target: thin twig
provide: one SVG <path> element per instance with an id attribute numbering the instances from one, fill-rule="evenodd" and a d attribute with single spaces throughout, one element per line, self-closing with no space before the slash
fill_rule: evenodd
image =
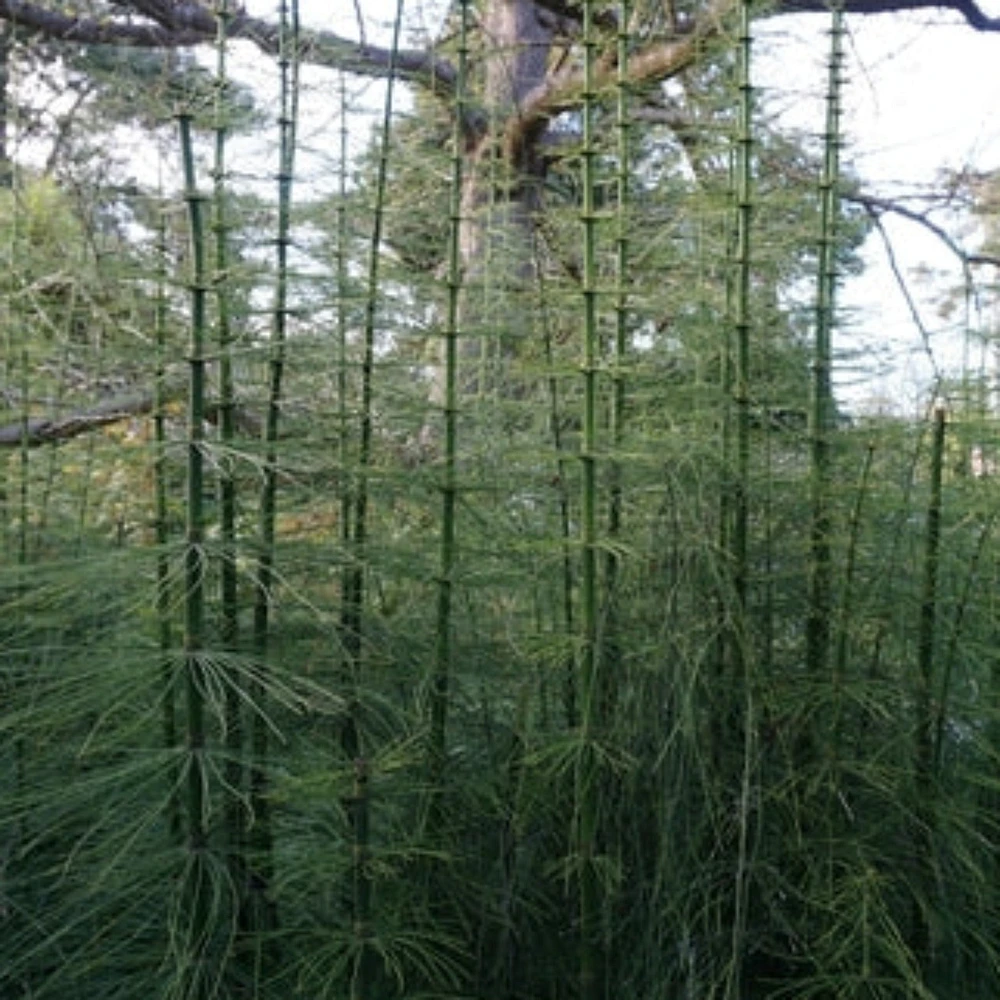
<path id="1" fill-rule="evenodd" d="M 932 368 L 936 383 L 941 381 L 941 372 L 937 365 L 931 344 L 929 331 L 923 321 L 916 303 L 910 291 L 897 259 L 893 245 L 883 225 L 879 214 L 875 209 L 868 207 L 869 213 L 883 243 L 888 261 L 899 289 L 904 298 L 914 323 L 920 332 L 924 348 Z"/>

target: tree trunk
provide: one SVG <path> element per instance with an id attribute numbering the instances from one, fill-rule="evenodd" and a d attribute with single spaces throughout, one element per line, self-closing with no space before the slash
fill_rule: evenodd
<path id="1" fill-rule="evenodd" d="M 552 27 L 544 23 L 533 0 L 492 0 L 483 16 L 482 28 L 486 55 L 481 102 L 485 124 L 468 131 L 459 240 L 465 290 L 460 324 L 465 337 L 461 353 L 466 364 L 475 370 L 461 379 L 464 392 L 481 392 L 504 381 L 503 360 L 515 353 L 511 336 L 528 331 L 527 318 L 519 301 L 535 274 L 534 217 L 540 206 L 544 169 L 540 137 L 514 145 L 506 140 L 509 123 L 517 118 L 528 97 L 545 83 L 553 34 Z M 433 403 L 443 406 L 444 388 L 439 377 L 434 386 Z M 484 377 L 488 356 L 501 359 L 500 369 Z"/>

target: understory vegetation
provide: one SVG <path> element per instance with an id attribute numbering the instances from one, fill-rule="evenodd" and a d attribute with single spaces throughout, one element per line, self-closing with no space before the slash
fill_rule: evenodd
<path id="1" fill-rule="evenodd" d="M 309 45 L 294 0 L 282 0 L 263 97 L 232 79 L 234 9 L 220 0 L 214 51 L 154 64 L 127 49 L 80 48 L 57 58 L 30 36 L 3 35 L 4 66 L 66 74 L 84 96 L 56 133 L 46 167 L 19 162 L 12 136 L 44 132 L 7 76 L 6 184 L 0 205 L 0 998 L 31 1000 L 431 1000 L 668 1000 L 994 1000 L 1000 993 L 1000 553 L 994 390 L 984 364 L 933 385 L 918 417 L 855 414 L 835 399 L 834 374 L 852 361 L 836 296 L 875 223 L 843 138 L 845 14 L 832 8 L 820 140 L 780 130 L 753 84 L 755 10 L 744 0 L 663 79 L 638 78 L 633 55 L 665 26 L 659 5 L 581 3 L 548 58 L 579 73 L 538 123 L 517 126 L 519 52 L 498 68 L 485 29 L 491 5 L 454 0 L 440 38 L 449 86 L 408 93 L 401 2 L 375 105 L 351 109 L 351 67 L 307 84 Z M 126 182 L 95 136 L 140 133 L 152 176 Z M 972 284 L 952 304 L 974 356 L 994 333 L 973 327 Z M 242 166 L 248 142 L 270 158 L 263 179 Z M 318 92 L 331 114 L 317 136 L 308 114 Z M 990 254 L 990 197 L 979 189 Z"/>

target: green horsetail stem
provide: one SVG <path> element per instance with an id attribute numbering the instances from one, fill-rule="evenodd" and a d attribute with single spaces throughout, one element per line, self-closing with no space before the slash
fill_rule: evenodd
<path id="1" fill-rule="evenodd" d="M 611 392 L 609 422 L 609 434 L 613 457 L 609 467 L 609 497 L 607 531 L 610 544 L 604 560 L 605 621 L 602 642 L 604 675 L 600 709 L 609 723 L 614 699 L 611 687 L 619 681 L 616 676 L 620 665 L 619 608 L 618 589 L 623 549 L 616 543 L 621 536 L 623 515 L 623 492 L 621 454 L 624 443 L 626 396 L 625 366 L 628 352 L 629 306 L 628 286 L 630 206 L 631 196 L 630 174 L 632 169 L 630 99 L 628 75 L 630 4 L 628 0 L 619 3 L 616 45 L 617 67 L 615 90 L 616 171 L 615 175 L 616 213 L 615 250 L 614 333 L 611 346 Z"/>
<path id="2" fill-rule="evenodd" d="M 30 397 L 30 382 L 31 364 L 28 331 L 24 322 L 15 322 L 10 323 L 11 331 L 9 338 L 11 349 L 9 356 L 11 368 L 16 364 L 15 357 L 20 361 L 18 377 L 21 395 L 20 432 L 18 471 L 18 518 L 17 541 L 18 591 L 26 590 L 28 578 L 28 542 L 30 489 L 29 485 L 30 463 L 29 427 L 31 414 Z M 15 741 L 15 783 L 20 794 L 27 785 L 27 763 L 28 751 L 26 742 L 19 734 Z M 21 214 L 15 211 L 12 238 L 16 245 Z M 15 348 L 16 341 L 14 329 L 21 334 L 20 351 Z M 19 823 L 19 833 L 24 834 L 23 825 Z"/>
<path id="3" fill-rule="evenodd" d="M 632 193 L 630 180 L 632 167 L 631 144 L 632 120 L 628 71 L 631 7 L 630 0 L 621 0 L 618 11 L 616 97 L 615 120 L 617 143 L 616 197 L 617 203 L 615 249 L 615 329 L 613 358 L 614 362 L 611 425 L 612 440 L 616 449 L 621 447 L 624 431 L 626 386 L 624 368 L 628 347 L 629 296 L 628 291 L 630 213 Z M 616 459 L 609 525 L 609 534 L 616 535 L 619 529 L 622 515 L 622 502 L 619 463 Z"/>
<path id="4" fill-rule="evenodd" d="M 809 417 L 810 460 L 809 474 L 810 512 L 805 663 L 809 675 L 818 685 L 829 681 L 833 604 L 832 525 L 830 487 L 831 477 L 831 440 L 835 410 L 832 386 L 832 336 L 836 318 L 837 260 L 840 201 L 841 90 L 843 81 L 844 39 L 843 13 L 839 3 L 832 8 L 824 132 L 823 163 L 819 185 L 820 217 L 811 394 Z M 817 824 L 816 841 L 825 845 L 822 865 L 816 868 L 823 873 L 823 892 L 835 899 L 839 885 L 834 856 L 842 825 L 839 807 L 840 761 L 835 757 L 838 722 L 834 711 L 834 724 L 821 733 L 808 732 L 803 735 L 810 754 L 803 754 L 799 766 L 812 766 L 820 752 L 827 758 L 829 794 L 825 798 Z"/>
<path id="5" fill-rule="evenodd" d="M 742 994 L 742 974 L 748 914 L 751 800 L 753 796 L 755 741 L 753 657 L 748 647 L 747 624 L 750 448 L 751 256 L 751 229 L 753 218 L 753 144 L 754 98 L 751 77 L 752 47 L 751 16 L 753 0 L 741 0 L 739 11 L 739 36 L 737 49 L 738 125 L 735 165 L 736 224 L 734 289 L 735 377 L 733 388 L 736 410 L 736 466 L 730 558 L 736 613 L 735 629 L 727 629 L 728 657 L 733 673 L 730 681 L 742 692 L 743 742 L 731 934 L 731 956 L 727 966 L 725 1000 L 737 1000 Z"/>
<path id="6" fill-rule="evenodd" d="M 538 267 L 537 272 L 539 297 L 538 304 L 542 324 L 545 360 L 549 373 L 546 380 L 548 393 L 548 427 L 556 457 L 556 471 L 555 486 L 557 491 L 561 548 L 561 635 L 574 636 L 574 563 L 567 463 L 564 450 L 560 415 L 559 380 L 554 368 L 553 338 L 549 313 L 546 301 L 547 290 L 542 269 Z M 564 667 L 562 701 L 565 724 L 570 731 L 578 725 L 576 659 L 572 649 L 566 655 Z"/>
<path id="7" fill-rule="evenodd" d="M 165 208 L 160 200 L 157 224 L 157 266 L 155 316 L 154 321 L 156 348 L 153 417 L 154 442 L 153 479 L 154 503 L 154 532 L 156 543 L 156 604 L 158 647 L 161 660 L 162 710 L 162 733 L 164 749 L 172 755 L 178 744 L 175 671 L 172 658 L 173 640 L 171 601 L 168 504 L 167 499 L 166 376 L 166 339 L 168 308 L 167 291 L 167 272 L 168 248 Z M 180 803 L 178 799 L 179 768 L 173 764 L 167 771 L 170 789 L 167 806 L 169 838 L 172 845 L 180 845 L 182 837 Z"/>
<path id="8" fill-rule="evenodd" d="M 362 632 L 365 591 L 368 525 L 369 476 L 372 454 L 373 421 L 372 402 L 381 251 L 387 184 L 389 152 L 395 93 L 396 73 L 404 0 L 397 1 L 379 140 L 372 228 L 369 243 L 369 256 L 367 268 L 360 382 L 359 424 L 357 434 L 357 470 L 352 488 L 351 507 L 351 546 L 343 578 L 341 634 L 351 707 L 341 735 L 342 746 L 347 759 L 354 759 L 361 751 L 357 717 L 356 692 L 362 669 Z"/>
<path id="9" fill-rule="evenodd" d="M 924 543 L 923 576 L 917 635 L 917 672 L 914 704 L 915 714 L 914 776 L 917 829 L 917 884 L 915 892 L 911 945 L 916 961 L 926 977 L 933 959 L 929 911 L 937 877 L 936 851 L 937 797 L 934 779 L 934 741 L 937 721 L 934 703 L 934 668 L 937 631 L 942 495 L 946 415 L 943 406 L 934 410 L 930 465 L 930 486 Z"/>
<path id="10" fill-rule="evenodd" d="M 349 549 L 352 541 L 353 502 L 347 471 L 350 460 L 348 402 L 347 354 L 348 338 L 348 265 L 349 259 L 347 205 L 348 114 L 345 76 L 342 71 L 339 78 L 340 115 L 339 186 L 336 262 L 338 298 L 337 311 L 337 376 L 338 396 L 340 483 L 340 512 L 339 537 L 345 554 Z M 346 803 L 348 819 L 352 833 L 351 898 L 354 931 L 362 942 L 367 939 L 367 919 L 371 906 L 371 881 L 368 874 L 369 807 L 368 762 L 358 755 L 359 745 L 356 715 L 357 698 L 354 667 L 348 666 L 341 681 L 349 708 L 341 732 L 341 747 L 346 757 L 354 763 L 353 791 Z M 369 963 L 366 956 L 361 956 L 351 971 L 351 997 L 365 997 L 369 991 Z M 347 594 L 352 568 L 346 563 L 342 576 L 343 593 Z"/>
<path id="11" fill-rule="evenodd" d="M 280 87 L 278 197 L 274 302 L 272 308 L 271 347 L 268 368 L 268 400 L 263 432 L 264 459 L 259 508 L 259 555 L 257 561 L 253 632 L 259 671 L 266 671 L 270 637 L 270 610 L 275 580 L 274 561 L 278 466 L 278 435 L 283 393 L 288 316 L 288 270 L 298 102 L 299 42 L 298 0 L 282 0 L 280 7 L 278 67 Z M 265 684 L 262 678 L 255 681 L 250 692 L 254 709 L 251 732 L 250 810 L 254 818 L 250 841 L 253 897 L 249 904 L 250 931 L 256 933 L 260 974 L 266 976 L 269 964 L 275 960 L 273 936 L 277 928 L 277 910 L 271 897 L 274 862 L 267 768 L 270 751 L 270 734 L 265 702 Z"/>
<path id="12" fill-rule="evenodd" d="M 806 664 L 816 677 L 822 675 L 829 664 L 832 603 L 831 520 L 829 507 L 830 457 L 830 438 L 834 423 L 834 401 L 832 389 L 832 334 L 835 321 L 835 302 L 838 276 L 837 255 L 839 204 L 841 125 L 841 97 L 844 55 L 844 23 L 842 6 L 833 6 L 826 103 L 823 169 L 819 188 L 820 200 L 819 260 L 813 360 L 812 399 L 810 410 L 810 463 L 811 509 L 808 607 L 806 629 Z"/>
<path id="13" fill-rule="evenodd" d="M 991 512 L 986 518 L 980 529 L 972 556 L 967 565 L 965 580 L 955 613 L 946 651 L 942 659 L 941 681 L 935 702 L 934 769 L 937 775 L 941 770 L 951 694 L 951 682 L 965 619 L 979 574 L 979 570 L 983 555 L 997 519 L 997 513 Z"/>
<path id="14" fill-rule="evenodd" d="M 733 389 L 736 406 L 736 472 L 733 504 L 732 557 L 733 587 L 737 606 L 739 635 L 734 637 L 732 653 L 734 665 L 739 669 L 745 638 L 742 634 L 747 600 L 748 572 L 750 428 L 751 260 L 751 230 L 753 215 L 753 126 L 754 100 L 751 79 L 752 38 L 751 33 L 751 1 L 743 0 L 739 6 L 740 18 L 737 71 L 739 95 L 735 174 L 736 219 L 734 306 L 735 352 L 735 377 Z"/>
<path id="15" fill-rule="evenodd" d="M 844 581 L 840 605 L 839 624 L 833 669 L 833 681 L 838 693 L 846 677 L 849 648 L 849 641 L 851 617 L 854 609 L 854 588 L 863 506 L 869 490 L 869 483 L 875 451 L 875 441 L 870 441 L 867 446 L 861 474 L 850 516 L 847 549 L 844 570 Z"/>
<path id="16" fill-rule="evenodd" d="M 468 42 L 469 0 L 459 0 L 459 30 L 455 92 L 453 107 L 454 122 L 449 201 L 449 225 L 446 322 L 444 361 L 445 366 L 443 415 L 444 441 L 438 591 L 434 667 L 431 683 L 430 740 L 432 794 L 440 799 L 446 753 L 446 729 L 449 693 L 449 681 L 452 670 L 452 621 L 453 577 L 456 554 L 457 448 L 458 381 L 458 341 L 460 334 L 460 302 L 462 283 L 461 245 L 463 176 L 464 126 L 466 107 L 466 77 L 469 48 Z"/>
<path id="17" fill-rule="evenodd" d="M 352 842 L 352 924 L 355 937 L 349 975 L 351 1000 L 367 1000 L 372 992 L 375 954 L 371 941 L 371 876 L 368 863 L 370 812 L 368 765 L 364 758 L 357 693 L 363 672 L 363 629 L 368 531 L 369 478 L 372 455 L 373 425 L 373 386 L 381 253 L 397 63 L 403 21 L 403 0 L 397 0 L 378 150 L 375 203 L 366 281 L 356 482 L 354 486 L 351 547 L 343 584 L 341 630 L 348 687 L 348 710 L 341 734 L 342 751 L 355 770 L 355 784 L 349 811 Z"/>
<path id="18" fill-rule="evenodd" d="M 348 400 L 348 299 L 349 293 L 348 270 L 350 252 L 347 209 L 348 143 L 349 138 L 346 81 L 346 74 L 342 70 L 339 74 L 339 100 L 340 116 L 339 139 L 338 196 L 336 220 L 337 349 L 337 404 L 339 441 L 338 455 L 341 474 L 339 478 L 339 538 L 343 552 L 347 552 L 352 535 L 351 523 L 352 511 L 351 494 L 347 469 L 350 460 Z M 346 575 L 342 575 L 342 583 L 346 582 Z"/>
<path id="19" fill-rule="evenodd" d="M 738 225 L 737 171 L 738 143 L 730 143 L 727 156 L 728 184 L 727 193 L 736 223 L 728 219 L 725 239 L 724 300 L 725 316 L 719 366 L 719 381 L 723 403 L 721 415 L 719 444 L 720 450 L 721 479 L 718 503 L 718 550 L 729 558 L 728 573 L 734 575 L 734 513 L 737 488 L 733 458 L 736 400 L 735 353 L 737 281 L 738 269 L 737 253 Z M 729 596 L 724 585 L 716 588 L 714 599 L 717 626 L 715 644 L 717 669 L 726 687 L 735 644 Z M 698 272 L 701 281 L 705 272 L 706 222 L 698 218 Z M 712 738 L 713 747 L 721 746 L 721 733 Z"/>
<path id="20" fill-rule="evenodd" d="M 928 778 L 930 774 L 929 762 L 930 734 L 934 727 L 929 723 L 932 701 L 934 656 L 937 618 L 937 584 L 940 555 L 942 488 L 946 418 L 944 408 L 938 407 L 934 411 L 930 464 L 930 488 L 924 546 L 923 582 L 917 640 L 917 660 L 920 697 L 918 712 L 919 751 L 918 756 L 918 776 Z"/>
<path id="21" fill-rule="evenodd" d="M 582 349 L 583 408 L 581 515 L 580 654 L 580 694 L 581 698 L 580 741 L 575 778 L 575 834 L 576 862 L 579 867 L 579 994 L 582 1000 L 596 1000 L 601 991 L 601 902 L 596 864 L 599 787 L 594 743 L 598 721 L 601 657 L 599 649 L 597 487 L 599 330 L 598 326 L 597 215 L 595 201 L 598 155 L 594 117 L 596 108 L 595 73 L 598 43 L 595 34 L 593 0 L 585 0 L 583 7 L 584 82 L 582 113 L 582 202 L 581 221 L 583 233 L 582 293 L 583 300 Z"/>
<path id="22" fill-rule="evenodd" d="M 896 504 L 897 515 L 894 521 L 893 530 L 887 552 L 882 558 L 888 579 L 894 579 L 907 572 L 909 568 L 906 562 L 904 548 L 907 536 L 906 527 L 912 511 L 913 497 L 917 482 L 926 434 L 925 428 L 921 426 L 917 440 L 907 462 L 903 490 Z M 866 672 L 869 678 L 875 680 L 881 676 L 884 668 L 883 657 L 892 635 L 890 615 L 883 615 L 878 618 L 877 626 L 870 642 L 871 655 Z"/>
<path id="23" fill-rule="evenodd" d="M 22 568 L 28 565 L 28 532 L 30 521 L 29 503 L 30 495 L 29 481 L 30 465 L 30 438 L 29 429 L 31 412 L 30 405 L 30 385 L 31 363 L 27 329 L 21 327 L 22 341 L 20 351 L 12 352 L 12 357 L 16 354 L 20 360 L 20 368 L 19 377 L 22 403 L 21 412 L 21 429 L 19 453 L 19 501 L 17 542 L 18 546 L 18 563 Z"/>
<path id="24" fill-rule="evenodd" d="M 213 284 L 216 308 L 216 338 L 219 354 L 219 438 L 222 448 L 217 462 L 219 493 L 220 618 L 220 640 L 222 648 L 231 655 L 236 653 L 238 638 L 238 579 L 236 559 L 236 487 L 232 455 L 234 432 L 235 392 L 233 374 L 230 308 L 228 185 L 226 158 L 229 83 L 227 73 L 228 26 L 231 15 L 227 0 L 221 0 L 216 9 L 217 18 L 212 226 L 214 238 Z M 242 909 L 245 905 L 246 870 L 243 789 L 245 784 L 243 706 L 242 694 L 234 678 L 227 686 L 225 709 L 226 751 L 226 782 L 230 792 L 226 805 L 225 818 L 227 858 L 231 881 Z"/>
<path id="25" fill-rule="evenodd" d="M 206 953 L 210 931 L 206 816 L 210 808 L 206 796 L 210 781 L 206 758 L 206 746 L 203 665 L 205 634 L 205 584 L 204 441 L 206 361 L 205 357 L 207 278 L 202 198 L 196 186 L 190 113 L 179 115 L 180 140 L 192 255 L 191 308 L 188 369 L 187 474 L 185 556 L 184 652 L 187 737 L 187 781 L 188 863 L 185 871 L 184 900 L 186 930 L 184 964 L 188 984 L 185 995 L 199 1000 L 207 995 L 210 975 Z"/>

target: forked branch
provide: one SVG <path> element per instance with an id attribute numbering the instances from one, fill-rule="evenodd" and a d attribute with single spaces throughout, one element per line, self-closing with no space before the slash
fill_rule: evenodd
<path id="1" fill-rule="evenodd" d="M 45 5 L 21 0 L 0 0 L 0 20 L 12 23 L 21 35 L 35 35 L 56 40 L 87 45 L 120 45 L 143 48 L 181 48 L 213 43 L 217 34 L 217 18 L 211 10 L 199 3 L 175 3 L 168 0 L 132 0 L 115 4 L 122 12 L 122 18 L 72 15 Z M 302 31 L 300 55 L 303 61 L 373 77 L 386 76 L 390 70 L 390 53 L 388 49 L 352 41 L 330 31 Z M 403 50 L 395 56 L 395 72 L 398 77 L 436 91 L 450 93 L 454 83 L 454 68 L 429 50 Z M 248 40 L 268 54 L 277 54 L 279 30 L 277 24 L 240 12 L 230 16 L 227 32 L 228 38 Z"/>
<path id="2" fill-rule="evenodd" d="M 214 10 L 202 3 L 173 0 L 114 0 L 118 16 L 82 16 L 42 3 L 25 0 L 0 0 L 0 20 L 12 23 L 22 35 L 37 35 L 57 40 L 88 45 L 120 45 L 150 48 L 180 48 L 212 43 L 218 31 Z M 686 23 L 681 34 L 657 40 L 633 56 L 637 83 L 666 79 L 690 62 L 696 41 L 717 34 L 721 15 L 728 13 L 734 3 L 714 0 L 703 13 Z M 390 50 L 348 39 L 330 31 L 302 31 L 300 54 L 302 61 L 368 76 L 386 76 L 390 71 Z M 844 12 L 856 15 L 946 9 L 957 13 L 976 31 L 1000 31 L 1000 17 L 989 17 L 974 0 L 843 0 Z M 396 55 L 394 72 L 400 78 L 449 96 L 454 91 L 455 67 L 430 49 L 404 50 Z M 279 28 L 269 21 L 240 11 L 229 15 L 227 34 L 231 39 L 246 39 L 268 54 L 277 54 Z M 527 111 L 529 119 L 554 114 L 580 83 L 555 74 Z M 779 0 L 767 14 L 828 12 L 830 0 Z M 537 9 L 569 21 L 578 17 L 582 9 L 578 0 L 534 0 Z"/>

